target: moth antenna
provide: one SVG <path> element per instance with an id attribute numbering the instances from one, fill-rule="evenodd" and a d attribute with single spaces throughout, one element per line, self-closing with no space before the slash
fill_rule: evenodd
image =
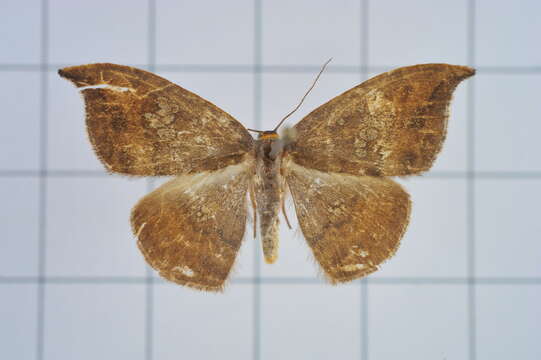
<path id="1" fill-rule="evenodd" d="M 282 125 L 285 120 L 297 110 L 298 110 L 304 101 L 305 99 L 314 87 L 323 72 L 332 59 L 331 57 L 330 59 L 325 62 L 320 71 L 311 85 L 308 90 L 301 99 L 297 106 L 291 111 L 283 118 L 281 120 L 277 126 L 275 127 L 273 131 L 277 131 L 280 126 Z"/>
<path id="2" fill-rule="evenodd" d="M 250 131 L 258 133 L 264 133 L 264 131 L 258 130 L 247 128 L 248 131 Z"/>

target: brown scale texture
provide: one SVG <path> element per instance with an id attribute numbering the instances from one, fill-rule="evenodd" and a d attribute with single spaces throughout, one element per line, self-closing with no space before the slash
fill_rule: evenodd
<path id="1" fill-rule="evenodd" d="M 245 232 L 247 213 L 247 193 L 249 188 L 260 217 L 266 259 L 271 262 L 276 259 L 280 202 L 287 187 L 292 195 L 301 230 L 328 280 L 333 283 L 349 281 L 369 274 L 394 254 L 408 224 L 411 204 L 407 193 L 397 184 L 384 176 L 401 176 L 421 173 L 431 167 L 445 139 L 449 105 L 453 91 L 460 81 L 475 74 L 472 68 L 442 64 L 430 64 L 405 67 L 377 76 L 340 95 L 313 111 L 296 125 L 283 140 L 267 136 L 255 141 L 242 125 L 225 112 L 206 100 L 154 74 L 130 67 L 111 64 L 93 64 L 60 69 L 59 74 L 81 88 L 85 100 L 88 135 L 97 155 L 109 171 L 131 175 L 173 175 L 178 176 L 146 196 L 133 208 L 131 222 L 139 247 L 148 263 L 166 279 L 201 290 L 221 291 L 229 276 Z"/>
<path id="2" fill-rule="evenodd" d="M 111 64 L 92 64 L 61 69 L 59 74 L 73 82 L 77 87 L 102 86 L 97 88 L 87 88 L 82 90 L 85 101 L 87 128 L 90 140 L 98 156 L 109 171 L 132 175 L 176 175 L 218 169 L 241 162 L 244 154 L 253 148 L 253 139 L 244 127 L 231 116 L 211 103 L 171 82 L 151 73 L 130 67 Z"/>
<path id="3" fill-rule="evenodd" d="M 212 291 L 221 291 L 233 265 L 245 232 L 247 209 L 247 192 L 253 169 L 253 160 L 249 159 L 240 164 L 210 173 L 180 176 L 163 185 L 146 196 L 133 208 L 131 220 L 133 231 L 138 238 L 138 245 L 148 263 L 159 272 L 161 276 L 171 281 L 198 289 Z"/>
<path id="4" fill-rule="evenodd" d="M 290 147 L 290 153 L 296 163 L 311 168 L 323 171 L 340 172 L 361 175 L 386 176 L 400 176 L 422 173 L 430 168 L 441 148 L 446 135 L 448 109 L 454 89 L 462 80 L 473 75 L 475 70 L 467 67 L 442 64 L 426 64 L 400 68 L 377 76 L 347 91 L 314 110 L 294 127 L 297 132 L 298 140 Z"/>
<path id="5" fill-rule="evenodd" d="M 298 219 L 304 236 L 316 259 L 321 266 L 327 278 L 333 283 L 349 281 L 366 275 L 376 270 L 379 264 L 391 257 L 395 252 L 408 224 L 411 205 L 408 194 L 396 183 L 390 179 L 368 176 L 357 176 L 341 173 L 329 173 L 303 167 L 288 159 L 284 161 L 285 177 L 293 198 Z"/>

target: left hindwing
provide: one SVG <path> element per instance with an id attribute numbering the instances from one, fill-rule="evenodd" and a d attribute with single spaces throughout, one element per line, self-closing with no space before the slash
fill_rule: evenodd
<path id="1" fill-rule="evenodd" d="M 283 165 L 283 172 L 292 195 L 298 220 L 303 234 L 315 257 L 321 266 L 327 278 L 333 283 L 349 281 L 366 275 L 377 270 L 378 265 L 394 254 L 409 221 L 410 203 L 408 194 L 395 182 L 386 178 L 366 176 L 357 176 L 340 173 L 328 173 L 304 167 L 285 157 Z"/>
<path id="2" fill-rule="evenodd" d="M 474 74 L 474 70 L 468 67 L 443 64 L 426 64 L 400 68 L 377 76 L 349 90 L 316 109 L 295 125 L 297 140 L 290 147 L 289 152 L 295 161 L 300 165 L 323 171 L 338 172 L 361 175 L 372 175 L 395 176 L 414 174 L 429 170 L 445 139 L 449 105 L 454 88 L 464 79 Z"/>
<path id="3" fill-rule="evenodd" d="M 203 290 L 216 291 L 222 290 L 236 257 L 244 235 L 247 213 L 247 190 L 253 174 L 254 159 L 248 156 L 243 162 L 216 171 L 180 176 L 166 183 L 140 200 L 132 212 L 132 228 L 138 240 L 138 245 L 148 263 L 159 272 L 162 277 L 180 284 Z"/>

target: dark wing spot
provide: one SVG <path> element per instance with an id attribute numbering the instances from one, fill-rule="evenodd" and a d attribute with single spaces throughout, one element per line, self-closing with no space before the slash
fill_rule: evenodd
<path id="1" fill-rule="evenodd" d="M 436 115 L 443 114 L 446 108 L 446 103 L 444 102 L 431 102 L 433 103 L 428 103 L 423 105 L 416 108 L 414 112 L 414 115 L 419 116 L 432 115 Z"/>
<path id="2" fill-rule="evenodd" d="M 396 99 L 400 102 L 407 102 L 413 90 L 413 87 L 409 85 L 404 85 L 404 86 L 396 90 Z"/>
<path id="3" fill-rule="evenodd" d="M 117 154 L 118 161 L 115 162 L 120 165 L 121 169 L 121 171 L 127 172 L 131 169 L 134 164 L 135 159 L 125 150 L 120 150 Z"/>
<path id="4" fill-rule="evenodd" d="M 422 118 L 412 118 L 407 122 L 406 127 L 412 129 L 420 129 L 426 126 L 426 119 Z"/>
<path id="5" fill-rule="evenodd" d="M 373 176 L 378 177 L 382 175 L 382 173 L 380 169 L 376 167 L 368 167 L 365 172 L 365 174 L 369 176 Z"/>
<path id="6" fill-rule="evenodd" d="M 401 159 L 403 164 L 407 166 L 413 166 L 416 161 L 418 157 L 417 154 L 411 151 L 405 151 L 402 155 Z"/>
<path id="7" fill-rule="evenodd" d="M 433 90 L 431 95 L 429 96 L 428 100 L 431 101 L 442 101 L 447 99 L 449 95 L 450 92 L 445 81 L 441 80 L 439 83 Z"/>
<path id="8" fill-rule="evenodd" d="M 427 134 L 422 138 L 422 142 L 424 146 L 434 146 L 439 142 L 439 138 L 436 136 L 432 134 Z"/>
<path id="9" fill-rule="evenodd" d="M 128 121 L 122 109 L 112 109 L 112 111 L 110 111 L 111 121 L 111 126 L 114 132 L 121 132 L 125 130 L 126 129 L 128 125 Z"/>

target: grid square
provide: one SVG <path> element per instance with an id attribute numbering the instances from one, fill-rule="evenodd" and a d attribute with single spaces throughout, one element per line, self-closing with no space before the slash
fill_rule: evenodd
<path id="1" fill-rule="evenodd" d="M 480 285 L 476 287 L 477 295 L 477 308 L 476 312 L 477 336 L 477 353 L 479 359 L 511 359 L 532 360 L 541 358 L 541 348 L 539 344 L 539 335 L 541 331 L 541 311 L 539 305 L 541 301 L 541 287 L 537 285 Z"/>
<path id="2" fill-rule="evenodd" d="M 313 73 L 264 73 L 262 76 L 262 122 L 263 130 L 269 130 L 274 128 L 282 118 L 298 104 L 300 100 L 316 77 L 317 71 Z M 283 127 L 294 125 L 313 110 L 347 90 L 359 84 L 361 78 L 360 74 L 342 74 L 329 72 L 323 74 L 316 85 L 299 110 L 291 117 L 286 122 Z"/>
<path id="3" fill-rule="evenodd" d="M 198 95 L 214 104 L 231 115 L 246 127 L 253 127 L 254 123 L 253 116 L 254 112 L 253 78 L 253 74 L 239 73 L 211 73 L 199 72 L 195 73 L 173 72 L 160 72 L 159 75 Z"/>
<path id="4" fill-rule="evenodd" d="M 541 224 L 539 220 L 539 205 L 541 201 L 541 194 L 538 190 L 541 186 L 541 179 L 515 179 L 511 180 L 499 179 L 478 179 L 476 184 L 475 199 L 476 209 L 475 213 L 476 223 L 475 231 L 477 266 L 476 272 L 477 276 L 516 277 L 541 277 L 541 268 L 539 264 L 541 249 L 541 244 L 538 237 L 541 232 Z"/>
<path id="5" fill-rule="evenodd" d="M 62 79 L 55 71 L 49 74 L 49 88 L 48 125 L 48 143 L 47 158 L 48 170 L 104 170 L 93 150 L 88 138 L 85 119 L 85 104 L 79 90 L 73 86 L 70 82 Z"/>
<path id="6" fill-rule="evenodd" d="M 333 64 L 359 66 L 360 60 L 361 24 L 361 16 L 360 1 L 299 1 L 275 0 L 273 1 L 262 1 L 262 48 L 264 64 L 297 65 L 309 64 L 314 65 L 320 65 L 330 57 L 334 58 Z M 332 28 L 326 26 L 332 24 Z"/>
<path id="7" fill-rule="evenodd" d="M 432 278 L 445 277 L 463 277 L 467 275 L 467 219 L 465 215 L 467 194 L 465 179 L 442 179 L 418 177 L 400 181 L 411 195 L 412 207 L 410 222 L 407 231 L 395 256 L 381 266 L 381 270 L 375 273 L 372 277 L 428 277 Z"/>
<path id="8" fill-rule="evenodd" d="M 111 177 L 102 178 L 48 178 L 47 207 L 47 264 L 46 273 L 50 276 L 144 276 L 143 256 L 138 249 L 130 228 L 130 210 L 145 193 L 146 187 L 144 180 L 122 179 Z"/>
<path id="9" fill-rule="evenodd" d="M 517 1 L 511 2 L 503 0 L 476 0 L 476 62 L 481 66 L 539 66 L 541 62 L 541 51 L 539 46 L 533 45 L 532 41 L 536 34 L 541 33 L 541 4 L 537 1 Z"/>
<path id="10" fill-rule="evenodd" d="M 40 62 L 41 44 L 41 1 L 37 0 L 26 1 L 22 2 L 17 0 L 5 0 L 0 3 L 0 14 L 2 14 L 2 21 L 0 21 L 0 39 L 2 39 L 2 46 L 3 50 L 0 54 L 0 63 L 19 64 L 36 64 Z"/>
<path id="11" fill-rule="evenodd" d="M 369 11 L 370 24 L 369 37 L 369 64 L 379 66 L 400 66 L 424 63 L 434 63 L 467 64 L 467 0 L 448 2 L 436 2 L 428 0 L 417 0 L 403 1 L 381 0 L 370 2 Z"/>
<path id="12" fill-rule="evenodd" d="M 538 95 L 541 91 L 541 75 L 537 74 L 511 75 L 489 75 L 479 74 L 475 80 L 475 136 L 476 140 L 475 147 L 476 169 L 483 171 L 541 171 L 541 163 L 535 154 L 541 153 L 541 143 L 538 136 L 541 131 L 541 109 Z"/>
<path id="13" fill-rule="evenodd" d="M 297 219 L 294 207 L 290 197 L 286 209 L 287 213 L 293 229 L 291 231 L 287 226 L 284 219 L 280 214 L 280 229 L 279 238 L 278 257 L 276 262 L 272 264 L 268 264 L 263 261 L 261 263 L 261 274 L 262 278 L 271 278 L 275 279 L 280 278 L 305 278 L 320 279 L 323 281 L 323 275 L 322 270 L 316 261 L 308 244 L 305 240 L 299 225 Z"/>
<path id="14" fill-rule="evenodd" d="M 49 5 L 49 41 L 49 62 L 74 65 L 103 62 L 112 62 L 122 64 L 143 64 L 147 62 L 148 36 L 148 0 L 124 0 L 120 1 L 95 0 L 82 2 L 60 1 L 52 1 Z"/>
<path id="15" fill-rule="evenodd" d="M 63 359 L 94 359 L 115 358 L 144 359 L 145 337 L 145 285 L 91 284 L 48 284 L 46 290 L 45 307 L 44 360 Z"/>
<path id="16" fill-rule="evenodd" d="M 36 358 L 37 310 L 36 296 L 37 292 L 37 285 L 33 284 L 5 284 L 0 284 L 0 299 L 2 299 L 2 305 L 0 308 L 0 336 L 1 340 L 0 353 L 0 358 L 7 359 L 33 360 Z"/>
<path id="17" fill-rule="evenodd" d="M 360 288 L 357 284 L 343 285 L 332 287 L 328 285 L 266 285 L 261 286 L 261 359 L 329 359 L 333 358 L 356 359 L 360 357 Z"/>
<path id="18" fill-rule="evenodd" d="M 253 290 L 252 286 L 242 285 L 229 285 L 223 293 L 219 294 L 202 292 L 172 284 L 161 284 L 154 287 L 154 335 L 153 358 L 162 360 L 179 358 L 179 348 L 182 352 L 182 358 L 191 359 L 252 359 L 253 321 L 253 311 L 252 302 Z"/>
<path id="19" fill-rule="evenodd" d="M 369 290 L 369 302 L 370 310 L 368 324 L 370 330 L 368 351 L 370 359 L 395 359 L 399 358 L 418 359 L 468 359 L 468 342 L 467 287 L 462 285 L 370 285 Z"/>
<path id="20" fill-rule="evenodd" d="M 3 85 L 0 89 L 0 99 L 2 99 L 2 117 L 7 121 L 3 121 L 3 129 L 0 133 L 0 170 L 39 170 L 39 152 L 40 140 L 39 136 L 40 126 L 40 73 L 1 71 L 0 76 L 0 81 Z"/>
<path id="21" fill-rule="evenodd" d="M 208 0 L 186 3 L 170 0 L 157 1 L 157 64 L 249 64 L 253 63 L 254 23 L 254 0 L 241 0 L 225 2 L 217 2 Z"/>
<path id="22" fill-rule="evenodd" d="M 38 235 L 39 231 L 38 194 L 39 180 L 35 178 L 27 178 L 11 177 L 9 178 L 0 178 L 0 198 L 4 204 L 10 205 L 0 207 L 0 219 L 2 219 L 2 242 L 0 254 L 0 276 L 38 276 Z"/>

